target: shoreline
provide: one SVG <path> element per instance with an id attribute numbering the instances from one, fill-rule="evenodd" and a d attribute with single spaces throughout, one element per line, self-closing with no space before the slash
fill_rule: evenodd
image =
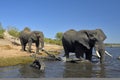
<path id="1" fill-rule="evenodd" d="M 24 64 L 34 61 L 34 60 L 31 56 L 32 53 L 24 52 L 25 51 L 20 51 L 21 47 L 22 46 L 18 45 L 20 46 L 12 44 L 10 41 L 2 39 L 0 39 L 0 67 L 5 66 L 10 66 L 20 64 Z M 51 44 L 45 44 L 44 49 L 52 54 L 55 54 L 53 55 L 58 54 L 59 54 L 62 49 L 63 49 L 62 46 Z M 47 57 L 48 56 L 45 52 L 41 51 L 40 52 L 39 54 L 36 54 L 42 57 Z M 32 46 L 32 52 L 36 53 L 35 52 L 36 48 L 34 44 Z M 27 50 L 27 47 L 26 48 Z"/>

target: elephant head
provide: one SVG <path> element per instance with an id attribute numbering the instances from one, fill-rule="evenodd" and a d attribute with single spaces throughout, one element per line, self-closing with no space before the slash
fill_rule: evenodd
<path id="1" fill-rule="evenodd" d="M 106 35 L 104 33 L 101 29 L 97 29 L 95 30 L 84 30 L 78 31 L 77 36 L 78 38 L 77 39 L 79 42 L 81 44 L 89 50 L 90 49 L 94 47 L 96 52 L 100 59 L 101 64 L 102 63 L 104 59 L 104 53 L 108 52 L 106 51 L 105 50 L 104 40 L 106 39 Z"/>
<path id="2" fill-rule="evenodd" d="M 97 29 L 93 31 L 93 32 L 97 33 L 94 35 L 96 40 L 95 43 L 94 47 L 96 52 L 96 53 L 100 59 L 100 63 L 103 63 L 104 59 L 104 54 L 106 54 L 110 56 L 111 57 L 113 56 L 109 54 L 105 49 L 104 40 L 107 38 L 103 31 L 101 29 Z"/>
<path id="3" fill-rule="evenodd" d="M 34 31 L 30 34 L 32 34 L 31 37 L 33 40 L 33 41 L 38 42 L 35 44 L 40 44 L 41 42 L 41 50 L 44 46 L 44 37 L 43 32 L 38 31 Z"/>

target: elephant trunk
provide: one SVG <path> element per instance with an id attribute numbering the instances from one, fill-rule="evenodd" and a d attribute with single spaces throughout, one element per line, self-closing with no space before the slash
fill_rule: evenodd
<path id="1" fill-rule="evenodd" d="M 103 42 L 104 41 L 97 41 L 95 45 L 95 50 L 97 55 L 100 60 L 100 63 L 103 63 L 104 61 L 105 48 L 105 46 Z"/>
<path id="2" fill-rule="evenodd" d="M 44 40 L 42 39 L 40 39 L 41 43 L 41 50 L 44 46 Z"/>

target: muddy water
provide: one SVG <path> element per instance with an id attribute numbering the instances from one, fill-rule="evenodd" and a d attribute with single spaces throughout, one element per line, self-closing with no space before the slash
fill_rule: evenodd
<path id="1" fill-rule="evenodd" d="M 93 58 L 93 62 L 92 64 L 87 62 L 85 63 L 75 64 L 77 63 L 66 63 L 59 61 L 45 61 L 45 63 L 46 67 L 44 72 L 41 72 L 37 69 L 33 69 L 35 68 L 30 67 L 30 64 L 22 65 L 13 66 L 7 67 L 0 67 L 0 78 L 89 78 L 87 77 L 91 78 L 91 77 L 95 78 L 99 77 L 97 78 L 120 78 L 120 60 L 117 59 L 118 56 L 120 56 L 120 48 L 107 48 L 105 49 L 113 55 L 113 58 L 108 57 L 110 56 L 105 56 L 106 60 L 105 58 L 105 63 L 102 65 L 101 66 L 98 62 L 97 64 L 98 60 L 99 59 Z"/>

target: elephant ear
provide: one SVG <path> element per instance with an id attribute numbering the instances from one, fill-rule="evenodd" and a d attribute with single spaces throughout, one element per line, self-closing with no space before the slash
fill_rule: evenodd
<path id="1" fill-rule="evenodd" d="M 88 49 L 90 49 L 89 41 L 90 41 L 89 37 L 93 35 L 90 35 L 90 31 L 89 33 L 88 30 L 82 30 L 77 32 L 77 34 L 76 38 L 77 36 L 76 41 L 77 42 L 80 44 L 81 44 Z"/>
<path id="2" fill-rule="evenodd" d="M 94 42 L 97 41 L 104 41 L 106 39 L 106 35 L 104 33 L 101 29 L 98 29 L 94 30 L 82 30 L 77 32 L 77 36 L 76 41 L 77 42 L 81 44 L 87 48 L 88 49 L 90 49 L 92 44 L 92 46 L 94 46 Z"/>
<path id="3" fill-rule="evenodd" d="M 101 41 L 103 41 L 107 38 L 103 31 L 100 29 L 96 29 L 97 37 L 98 35 L 97 39 Z"/>
<path id="4" fill-rule="evenodd" d="M 37 36 L 35 32 L 33 32 L 31 33 L 31 37 L 33 40 L 37 40 Z"/>

